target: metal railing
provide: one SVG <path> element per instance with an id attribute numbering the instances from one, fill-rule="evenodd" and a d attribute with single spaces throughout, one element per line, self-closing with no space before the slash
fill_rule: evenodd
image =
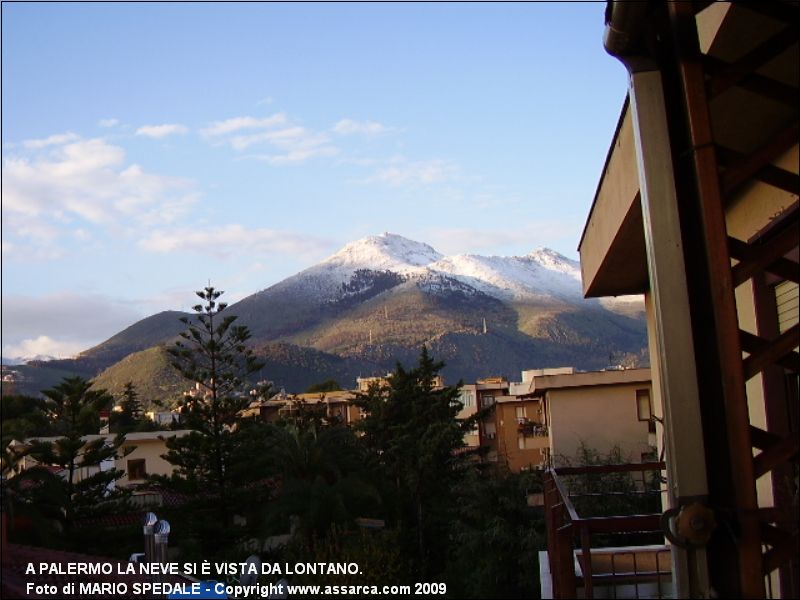
<path id="1" fill-rule="evenodd" d="M 594 598 L 595 586 L 612 586 L 612 597 L 617 597 L 618 587 L 624 585 L 633 586 L 623 596 L 640 598 L 640 584 L 655 583 L 654 597 L 665 597 L 664 590 L 668 587 L 662 584 L 670 579 L 671 565 L 668 549 L 660 545 L 635 545 L 622 548 L 599 548 L 592 540 L 619 535 L 634 535 L 641 540 L 649 534 L 661 541 L 660 512 L 603 516 L 579 515 L 573 500 L 580 498 L 602 503 L 603 498 L 632 498 L 659 495 L 658 489 L 649 489 L 645 474 L 649 472 L 658 473 L 666 467 L 663 462 L 634 464 L 551 468 L 544 472 L 544 497 L 548 555 L 554 598 L 576 598 L 579 586 L 583 588 L 583 598 Z M 630 489 L 623 491 L 594 491 L 570 492 L 564 477 L 582 476 L 597 478 L 600 482 L 605 475 L 641 473 L 641 482 L 630 479 Z"/>

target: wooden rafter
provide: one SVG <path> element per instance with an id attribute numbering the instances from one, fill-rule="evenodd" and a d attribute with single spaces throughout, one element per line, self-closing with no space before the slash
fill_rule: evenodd
<path id="1" fill-rule="evenodd" d="M 758 449 L 763 450 L 780 441 L 780 437 L 774 434 L 757 427 L 750 425 L 750 429 L 753 446 Z"/>
<path id="2" fill-rule="evenodd" d="M 754 72 L 763 65 L 776 57 L 798 42 L 798 28 L 795 22 L 765 41 L 739 59 L 713 75 L 708 83 L 708 99 L 714 98 L 730 88 L 736 85 Z"/>
<path id="3" fill-rule="evenodd" d="M 737 82 L 737 86 L 790 107 L 796 106 L 800 97 L 798 88 L 765 76 L 752 72 Z M 713 78 L 715 73 L 722 73 L 731 67 L 731 64 L 710 55 L 704 55 L 702 59 L 707 73 Z"/>
<path id="4" fill-rule="evenodd" d="M 681 88 L 688 145 L 691 149 L 691 163 L 694 173 L 696 199 L 700 219 L 699 228 L 705 240 L 705 272 L 709 278 L 709 300 L 713 308 L 713 328 L 718 367 L 723 375 L 720 380 L 726 438 L 716 450 L 725 455 L 726 467 L 731 473 L 731 490 L 727 501 L 736 506 L 738 533 L 735 549 L 726 547 L 720 552 L 735 552 L 737 556 L 737 577 L 736 594 L 745 597 L 765 597 L 760 523 L 756 511 L 758 507 L 750 432 L 749 411 L 738 324 L 738 316 L 728 244 L 725 211 L 725 195 L 720 178 L 711 123 L 708 92 L 698 37 L 696 20 L 691 6 L 681 2 L 666 2 L 677 61 L 675 74 Z M 720 90 L 720 82 L 733 85 L 753 69 L 750 63 L 761 56 L 750 53 L 732 66 L 732 70 L 717 78 L 716 89 Z"/>
<path id="5" fill-rule="evenodd" d="M 733 269 L 733 276 L 734 286 L 739 286 L 757 273 L 766 270 L 773 270 L 772 265 L 780 261 L 779 266 L 774 268 L 789 280 L 797 282 L 798 278 L 798 264 L 784 257 L 785 255 L 798 246 L 798 241 L 800 234 L 797 228 L 791 226 L 764 244 L 754 245 L 748 245 L 749 251 Z"/>
<path id="6" fill-rule="evenodd" d="M 755 354 L 766 351 L 772 342 L 740 329 L 740 337 L 743 350 L 749 354 Z M 776 363 L 789 370 L 796 370 L 799 362 L 800 364 L 800 354 L 792 350 L 784 356 L 778 359 Z M 765 447 L 757 445 L 754 439 L 754 446 L 762 449 Z"/>
<path id="7" fill-rule="evenodd" d="M 762 535 L 766 543 L 773 545 L 773 546 L 782 542 L 791 537 L 791 534 L 780 528 L 766 524 L 762 524 Z"/>
<path id="8" fill-rule="evenodd" d="M 754 471 L 757 477 L 759 477 L 774 469 L 780 463 L 785 462 L 797 456 L 800 441 L 795 434 L 791 434 L 763 451 L 754 458 Z"/>
<path id="9" fill-rule="evenodd" d="M 756 175 L 761 169 L 770 164 L 798 143 L 798 135 L 799 131 L 797 122 L 794 122 L 782 132 L 772 137 L 769 142 L 758 148 L 754 152 L 731 163 L 722 176 L 722 189 L 724 194 L 728 196 L 746 182 Z"/>
<path id="10" fill-rule="evenodd" d="M 743 367 L 745 379 L 749 380 L 768 366 L 776 363 L 782 358 L 790 353 L 797 357 L 797 354 L 791 351 L 800 344 L 800 329 L 797 324 L 786 331 L 768 345 L 758 351 L 751 354 L 744 361 Z M 789 370 L 796 373 L 800 370 L 796 359 Z"/>
<path id="11" fill-rule="evenodd" d="M 734 5 L 741 6 L 765 16 L 784 22 L 791 23 L 796 23 L 800 18 L 800 7 L 797 1 L 792 2 L 753 0 L 733 0 Z"/>
<path id="12" fill-rule="evenodd" d="M 782 257 L 764 267 L 764 270 L 780 277 L 784 279 L 798 283 L 798 263 L 786 258 Z M 729 236 L 728 241 L 731 257 L 741 261 L 754 260 L 754 247 L 745 242 Z"/>
<path id="13" fill-rule="evenodd" d="M 695 14 L 700 12 L 706 8 L 714 3 L 714 0 L 693 0 L 693 10 Z"/>
<path id="14" fill-rule="evenodd" d="M 765 553 L 763 559 L 763 571 L 765 575 L 780 567 L 793 557 L 796 557 L 798 544 L 798 533 L 794 532 L 791 536 L 773 546 L 770 550 Z"/>
<path id="15" fill-rule="evenodd" d="M 772 506 L 768 507 L 760 507 L 757 511 L 758 517 L 762 524 L 762 532 L 765 528 L 774 529 L 780 531 L 785 531 L 777 527 L 767 525 L 771 523 L 788 522 L 797 523 L 797 515 L 793 508 L 779 507 Z"/>
<path id="16" fill-rule="evenodd" d="M 763 182 L 778 188 L 788 193 L 796 195 L 800 194 L 800 175 L 776 166 L 772 164 L 767 164 L 755 173 L 754 177 Z M 746 159 L 746 155 L 726 147 L 717 145 L 717 154 L 720 165 L 730 169 L 731 164 L 740 163 Z"/>

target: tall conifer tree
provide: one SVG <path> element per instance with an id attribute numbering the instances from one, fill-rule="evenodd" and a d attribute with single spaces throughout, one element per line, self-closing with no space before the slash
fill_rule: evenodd
<path id="1" fill-rule="evenodd" d="M 236 453 L 241 441 L 240 413 L 249 405 L 250 398 L 243 390 L 245 378 L 262 367 L 246 343 L 250 336 L 247 327 L 234 325 L 237 316 L 221 314 L 228 305 L 217 300 L 224 293 L 210 286 L 196 293 L 203 303 L 194 305 L 195 319 L 181 318 L 188 329 L 181 334 L 181 339 L 168 351 L 172 358 L 171 364 L 196 388 L 184 397 L 181 408 L 184 427 L 194 430 L 193 434 L 180 438 L 172 438 L 168 443 L 167 460 L 178 467 L 176 479 L 191 491 L 213 494 L 221 523 L 226 526 L 231 522 L 230 500 L 231 488 L 241 482 L 231 481 Z"/>

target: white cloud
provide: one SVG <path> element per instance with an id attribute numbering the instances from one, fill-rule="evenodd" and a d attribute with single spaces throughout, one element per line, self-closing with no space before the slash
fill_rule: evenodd
<path id="1" fill-rule="evenodd" d="M 541 246 L 567 248 L 576 246 L 575 235 L 575 224 L 562 221 L 540 219 L 533 222 L 527 220 L 522 224 L 507 226 L 501 223 L 501 228 L 482 227 L 478 228 L 434 228 L 423 230 L 418 235 L 441 252 L 447 255 L 470 253 L 510 255 L 524 255 Z M 570 257 L 574 257 L 575 252 L 560 250 Z"/>
<path id="2" fill-rule="evenodd" d="M 347 118 L 338 121 L 331 129 L 336 133 L 344 135 L 356 134 L 369 135 L 379 135 L 394 130 L 380 123 L 371 121 L 364 121 L 360 122 Z"/>
<path id="3" fill-rule="evenodd" d="M 147 172 L 139 165 L 125 163 L 125 150 L 100 138 L 75 140 L 70 136 L 70 142 L 28 146 L 32 152 L 8 156 L 3 163 L 3 203 L 4 229 L 15 249 L 15 255 L 42 258 L 58 255 L 57 241 L 66 226 L 77 227 L 83 222 L 113 229 L 132 226 L 168 222 L 183 214 L 196 199 L 196 192 L 190 182 L 179 178 L 164 176 Z"/>
<path id="4" fill-rule="evenodd" d="M 4 355 L 13 358 L 21 358 L 30 359 L 38 357 L 70 358 L 76 355 L 85 348 L 82 344 L 73 342 L 55 340 L 47 336 L 43 335 L 36 338 L 22 340 L 19 344 L 5 346 L 3 350 Z"/>
<path id="5" fill-rule="evenodd" d="M 251 157 L 275 166 L 296 163 L 302 163 L 309 159 L 317 157 L 326 157 L 338 155 L 339 149 L 331 146 L 325 146 L 316 148 L 299 148 L 288 152 L 284 154 L 270 155 L 255 155 Z"/>
<path id="6" fill-rule="evenodd" d="M 286 115 L 282 113 L 277 113 L 269 117 L 263 118 L 256 118 L 248 116 L 231 118 L 226 120 L 213 122 L 207 127 L 201 130 L 201 133 L 206 136 L 220 136 L 246 129 L 264 129 L 287 123 Z"/>
<path id="7" fill-rule="evenodd" d="M 80 138 L 77 134 L 70 132 L 60 134 L 55 134 L 43 139 L 34 139 L 23 141 L 23 147 L 30 149 L 41 149 L 49 146 L 60 145 L 80 139 Z"/>
<path id="8" fill-rule="evenodd" d="M 379 170 L 363 182 L 368 183 L 385 183 L 393 186 L 414 185 L 426 185 L 449 182 L 457 179 L 459 172 L 457 165 L 453 162 L 439 159 L 420 161 L 409 161 L 405 159 L 394 159 L 391 164 Z"/>
<path id="9" fill-rule="evenodd" d="M 289 121 L 285 114 L 279 113 L 266 118 L 238 117 L 213 123 L 201 132 L 205 137 L 214 139 L 219 143 L 227 144 L 237 151 L 243 151 L 255 146 L 269 146 L 276 150 L 276 153 L 267 154 L 263 153 L 247 157 L 261 160 L 273 165 L 300 163 L 312 158 L 338 155 L 339 149 L 332 145 L 327 134 L 314 131 Z"/>
<path id="10" fill-rule="evenodd" d="M 57 356 L 68 356 L 102 341 L 138 320 L 143 315 L 125 302 L 120 302 L 99 294 L 82 294 L 71 292 L 61 292 L 37 297 L 26 295 L 3 294 L 2 303 L 3 354 L 10 356 L 29 356 L 37 354 L 45 354 Z"/>
<path id="11" fill-rule="evenodd" d="M 244 253 L 257 253 L 261 257 L 266 254 L 300 256 L 316 256 L 329 251 L 336 245 L 328 240 L 304 234 L 294 234 L 263 228 L 247 228 L 238 224 L 233 224 L 209 229 L 183 229 L 155 231 L 137 243 L 142 249 L 156 253 L 191 252 L 225 258 Z"/>
<path id="12" fill-rule="evenodd" d="M 180 124 L 161 124 L 159 125 L 146 125 L 138 128 L 134 134 L 158 139 L 171 135 L 188 133 L 189 129 L 185 126 Z"/>
<path id="13" fill-rule="evenodd" d="M 116 126 L 120 124 L 119 120 L 115 118 L 109 118 L 105 119 L 98 120 L 98 126 L 106 128 L 111 128 Z"/>

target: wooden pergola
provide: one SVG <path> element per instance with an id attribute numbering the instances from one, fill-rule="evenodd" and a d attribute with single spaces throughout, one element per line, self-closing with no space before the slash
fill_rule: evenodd
<path id="1" fill-rule="evenodd" d="M 688 593 L 702 595 L 705 584 L 724 597 L 798 597 L 798 511 L 796 486 L 798 471 L 798 324 L 784 327 L 776 314 L 775 284 L 798 281 L 798 71 L 798 27 L 800 12 L 797 1 L 736 1 L 729 3 L 697 1 L 631 3 L 608 2 L 606 48 L 627 66 L 631 74 L 630 106 L 624 110 L 616 138 L 621 148 L 626 134 L 635 142 L 636 173 L 628 184 L 610 181 L 624 170 L 613 146 L 604 175 L 613 191 L 599 189 L 581 245 L 586 295 L 647 293 L 651 314 L 651 360 L 659 372 L 665 419 L 665 440 L 672 503 L 679 507 L 698 500 L 714 511 L 718 525 L 709 543 L 689 557 L 688 569 L 707 573 L 707 581 L 689 581 L 682 589 Z M 763 211 L 778 207 L 767 223 L 746 235 L 731 232 L 732 213 L 745 220 L 748 208 Z M 771 505 L 759 501 L 759 479 L 771 478 Z M 766 417 L 754 421 L 756 411 Z"/>

